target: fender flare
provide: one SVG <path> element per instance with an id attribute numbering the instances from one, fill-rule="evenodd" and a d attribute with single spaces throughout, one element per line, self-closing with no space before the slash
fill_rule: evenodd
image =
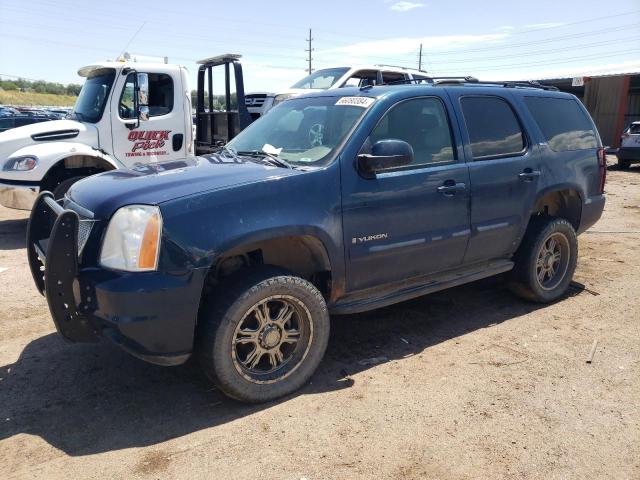
<path id="1" fill-rule="evenodd" d="M 342 294 L 345 288 L 344 281 L 345 275 L 344 260 L 341 256 L 341 247 L 335 244 L 329 234 L 316 226 L 310 225 L 290 225 L 253 231 L 247 234 L 232 237 L 207 254 L 200 265 L 212 268 L 223 256 L 227 252 L 243 246 L 284 237 L 308 237 L 317 241 L 322 250 L 322 254 L 332 273 L 333 282 L 331 300 Z"/>

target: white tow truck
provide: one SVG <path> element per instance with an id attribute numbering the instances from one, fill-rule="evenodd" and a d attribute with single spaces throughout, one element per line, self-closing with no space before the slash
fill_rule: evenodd
<path id="1" fill-rule="evenodd" d="M 178 159 L 213 151 L 233 137 L 252 121 L 245 105 L 242 67 L 238 55 L 227 54 L 199 61 L 196 116 L 194 121 L 187 69 L 183 66 L 157 62 L 142 63 L 127 55 L 119 61 L 97 63 L 81 68 L 77 73 L 86 79 L 70 116 L 66 119 L 28 125 L 0 133 L 0 204 L 6 207 L 30 210 L 40 190 L 52 191 L 56 199 L 60 199 L 73 183 L 87 176 L 114 169 L 133 167 L 140 164 Z M 213 110 L 213 86 L 212 69 L 217 66 L 225 66 L 226 110 L 221 112 Z M 233 68 L 238 104 L 238 110 L 231 110 L 231 68 Z"/>

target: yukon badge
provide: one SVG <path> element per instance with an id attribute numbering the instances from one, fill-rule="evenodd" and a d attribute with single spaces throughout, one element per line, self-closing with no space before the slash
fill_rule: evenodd
<path id="1" fill-rule="evenodd" d="M 376 234 L 362 237 L 353 237 L 352 240 L 352 244 L 364 243 L 376 240 L 388 239 L 388 234 L 386 233 L 378 233 L 380 234 Z"/>

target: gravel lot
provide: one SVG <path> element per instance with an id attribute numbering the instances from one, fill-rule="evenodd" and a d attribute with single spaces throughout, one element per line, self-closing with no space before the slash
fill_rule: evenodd
<path id="1" fill-rule="evenodd" d="M 116 478 L 405 479 L 414 478 L 453 479 L 636 479 L 640 478 L 640 270 L 640 166 L 625 172 L 610 168 L 607 206 L 603 219 L 580 239 L 580 259 L 571 295 L 556 304 L 545 306 L 529 304 L 510 296 L 499 279 L 486 280 L 369 313 L 335 318 L 328 353 L 312 383 L 293 396 L 261 406 L 247 406 L 226 399 L 207 382 L 194 364 L 168 369 L 145 364 L 106 343 L 95 346 L 65 344 L 55 333 L 46 304 L 32 284 L 25 253 L 26 214 L 0 208 L 0 274 L 4 293 L 0 299 L 0 478 Z M 593 364 L 585 361 L 595 338 L 599 341 Z M 378 356 L 378 363 L 361 362 Z"/>

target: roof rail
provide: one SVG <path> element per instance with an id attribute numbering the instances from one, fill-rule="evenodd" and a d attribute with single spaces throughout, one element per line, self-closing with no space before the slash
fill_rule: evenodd
<path id="1" fill-rule="evenodd" d="M 381 67 L 397 68 L 400 69 L 405 70 L 418 71 L 424 73 L 428 73 L 425 71 L 420 69 L 403 66 L 394 65 L 386 64 L 374 64 L 374 66 Z"/>
<path id="2" fill-rule="evenodd" d="M 426 77 L 411 79 L 406 79 L 398 80 L 381 84 L 382 85 L 395 85 L 415 83 L 418 84 L 424 84 L 426 80 L 426 82 L 430 84 L 453 83 L 476 83 L 479 81 L 474 77 L 469 76 L 463 77 L 438 77 L 426 76 Z"/>

